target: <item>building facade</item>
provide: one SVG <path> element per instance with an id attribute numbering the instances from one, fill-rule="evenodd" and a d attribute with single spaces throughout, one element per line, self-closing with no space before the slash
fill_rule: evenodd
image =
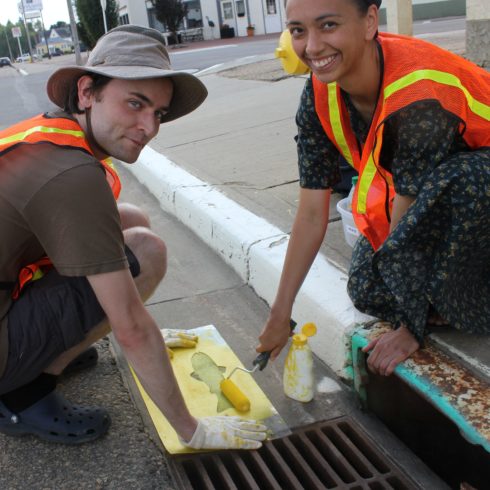
<path id="1" fill-rule="evenodd" d="M 41 56 L 47 55 L 47 43 L 49 46 L 50 55 L 64 54 L 73 52 L 74 48 L 70 28 L 66 27 L 64 28 L 54 28 L 49 31 L 47 41 L 42 37 L 39 43 L 36 44 L 35 49 L 37 54 Z"/>
<path id="2" fill-rule="evenodd" d="M 187 5 L 188 12 L 181 29 L 202 28 L 204 39 L 216 39 L 221 37 L 222 33 L 226 31 L 234 36 L 247 36 L 247 27 L 253 26 L 255 34 L 279 33 L 284 29 L 285 19 L 283 0 L 183 0 Z M 119 18 L 121 24 L 136 24 L 159 29 L 165 32 L 165 27 L 156 19 L 151 0 L 119 0 Z"/>
<path id="3" fill-rule="evenodd" d="M 222 37 L 225 32 L 227 37 L 240 36 L 247 36 L 247 27 L 254 26 L 253 32 L 258 35 L 283 32 L 285 24 L 285 15 L 284 0 L 182 0 L 187 4 L 188 14 L 182 25 L 182 30 L 197 28 L 202 28 L 204 39 L 214 39 Z M 121 24 L 136 24 L 156 28 L 164 32 L 166 28 L 156 19 L 151 0 L 118 0 L 119 6 L 119 18 Z M 466 0 L 412 0 L 413 8 L 413 20 L 419 20 L 451 16 L 464 16 L 466 12 Z M 380 11 L 380 24 L 386 24 L 386 7 L 382 4 Z M 475 2 L 488 0 L 468 0 Z"/>

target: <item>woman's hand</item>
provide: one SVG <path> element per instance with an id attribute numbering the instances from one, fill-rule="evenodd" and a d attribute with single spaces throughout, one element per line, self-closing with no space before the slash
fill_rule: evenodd
<path id="1" fill-rule="evenodd" d="M 256 352 L 271 352 L 270 360 L 274 361 L 287 343 L 289 338 L 292 334 L 290 323 L 290 317 L 288 314 L 287 318 L 281 319 L 274 318 L 271 313 L 259 337 L 260 344 L 256 348 Z"/>
<path id="2" fill-rule="evenodd" d="M 363 348 L 363 352 L 368 352 L 372 350 L 369 355 L 367 361 L 369 370 L 376 374 L 387 376 L 391 375 L 398 364 L 406 359 L 419 349 L 420 345 L 413 335 L 406 327 L 402 326 L 396 330 L 390 331 L 371 341 L 367 346 Z"/>

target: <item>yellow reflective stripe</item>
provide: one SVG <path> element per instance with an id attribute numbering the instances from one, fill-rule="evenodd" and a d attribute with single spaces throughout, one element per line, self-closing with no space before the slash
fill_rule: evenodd
<path id="1" fill-rule="evenodd" d="M 357 212 L 360 214 L 365 214 L 367 207 L 367 198 L 368 192 L 377 170 L 371 153 L 363 171 L 358 183 L 357 206 Z"/>
<path id="2" fill-rule="evenodd" d="M 460 89 L 466 97 L 468 106 L 472 112 L 490 122 L 490 106 L 487 105 L 475 99 L 461 82 L 459 78 L 452 74 L 436 70 L 417 70 L 393 82 L 384 89 L 384 96 L 385 100 L 395 92 L 421 80 L 431 80 L 438 83 L 455 87 Z"/>
<path id="3" fill-rule="evenodd" d="M 344 134 L 341 122 L 340 111 L 337 98 L 337 84 L 334 82 L 327 85 L 328 87 L 329 114 L 330 122 L 336 142 L 340 148 L 343 155 L 347 162 L 353 167 L 353 159 Z"/>
<path id="4" fill-rule="evenodd" d="M 35 281 L 41 279 L 44 275 L 43 271 L 40 268 L 36 270 L 32 277 L 31 281 Z"/>
<path id="5" fill-rule="evenodd" d="M 102 160 L 102 163 L 104 163 L 113 170 L 117 173 L 117 171 L 115 167 L 115 165 L 111 157 L 107 157 L 107 158 Z"/>
<path id="6" fill-rule="evenodd" d="M 4 138 L 0 139 L 0 145 L 21 141 L 25 139 L 32 134 L 37 132 L 50 134 L 51 133 L 55 133 L 64 134 L 81 138 L 84 138 L 84 134 L 83 131 L 73 130 L 67 130 L 63 129 L 40 126 L 29 128 L 29 129 Z"/>

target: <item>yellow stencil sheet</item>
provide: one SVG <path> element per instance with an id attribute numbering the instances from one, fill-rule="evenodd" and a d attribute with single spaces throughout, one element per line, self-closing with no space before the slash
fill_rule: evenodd
<path id="1" fill-rule="evenodd" d="M 189 330 L 189 333 L 198 335 L 199 340 L 195 349 L 173 349 L 175 355 L 171 361 L 174 372 L 186 403 L 192 415 L 197 418 L 218 415 L 237 415 L 247 419 L 264 420 L 278 413 L 250 374 L 238 371 L 233 374 L 232 380 L 249 399 L 251 403 L 250 412 L 242 413 L 232 408 L 217 413 L 217 396 L 209 391 L 209 387 L 203 382 L 195 379 L 190 375 L 194 370 L 191 363 L 192 355 L 197 352 L 203 352 L 212 358 L 217 365 L 227 367 L 222 376 L 227 377 L 235 367 L 243 365 L 213 325 L 209 325 Z M 172 454 L 197 452 L 181 444 L 175 431 L 144 390 L 134 372 L 132 372 L 139 390 L 161 440 L 167 451 Z"/>

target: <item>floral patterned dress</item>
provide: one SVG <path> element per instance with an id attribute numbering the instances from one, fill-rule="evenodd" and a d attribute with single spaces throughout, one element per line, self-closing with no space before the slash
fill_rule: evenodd
<path id="1" fill-rule="evenodd" d="M 360 311 L 390 322 L 397 328 L 403 324 L 412 332 L 417 340 L 422 343 L 429 315 L 435 311 L 452 327 L 471 332 L 490 333 L 490 147 L 471 152 L 461 135 L 459 118 L 443 109 L 436 100 L 417 102 L 393 115 L 386 121 L 380 164 L 392 173 L 396 193 L 414 197 L 415 201 L 376 253 L 364 236 L 359 239 L 354 249 L 349 273 L 348 292 L 354 304 Z M 327 137 L 315 112 L 312 82 L 307 80 L 296 118 L 298 130 L 297 143 L 301 188 L 328 189 L 340 180 L 339 164 L 340 154 Z M 351 102 L 347 94 L 343 93 L 353 131 L 361 147 L 365 141 L 369 128 Z"/>

